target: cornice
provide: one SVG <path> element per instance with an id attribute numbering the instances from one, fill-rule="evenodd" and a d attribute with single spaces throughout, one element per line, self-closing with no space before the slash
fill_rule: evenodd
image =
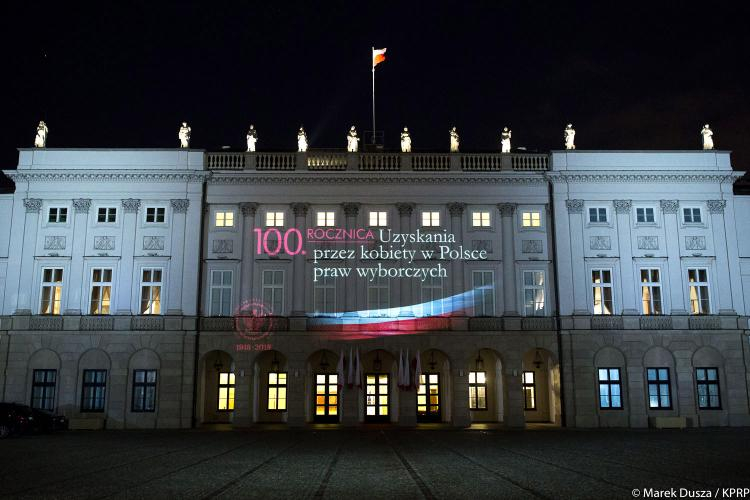
<path id="1" fill-rule="evenodd" d="M 737 179 L 743 176 L 743 172 L 706 172 L 696 173 L 680 172 L 658 173 L 637 173 L 630 171 L 623 172 L 589 173 L 548 172 L 544 174 L 545 178 L 554 183 L 680 183 L 703 183 L 707 182 L 732 183 Z"/>
<path id="2" fill-rule="evenodd" d="M 154 171 L 148 172 L 140 171 L 136 172 L 106 171 L 67 172 L 51 171 L 29 171 L 21 172 L 20 171 L 4 171 L 5 175 L 15 182 L 149 182 L 178 182 L 201 183 L 211 176 L 211 172 L 204 171 L 184 172 L 162 172 Z"/>
<path id="3" fill-rule="evenodd" d="M 414 184 L 546 184 L 547 180 L 542 175 L 525 175 L 477 176 L 472 174 L 445 176 L 433 173 L 426 175 L 379 173 L 363 175 L 356 173 L 330 175 L 321 173 L 280 174 L 255 174 L 249 175 L 214 172 L 208 181 L 213 184 L 354 184 L 358 183 L 371 184 L 403 183 Z"/>

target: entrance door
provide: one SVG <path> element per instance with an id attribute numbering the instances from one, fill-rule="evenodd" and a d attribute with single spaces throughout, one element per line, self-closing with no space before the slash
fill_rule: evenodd
<path id="1" fill-rule="evenodd" d="M 417 395 L 417 422 L 441 422 L 440 390 L 439 373 L 426 373 L 420 375 L 420 386 Z"/>
<path id="2" fill-rule="evenodd" d="M 339 421 L 338 412 L 338 399 L 337 374 L 316 374 L 315 409 L 314 422 L 321 422 L 336 423 Z"/>
<path id="3" fill-rule="evenodd" d="M 366 374 L 365 409 L 365 420 L 369 422 L 385 422 L 389 421 L 389 375 L 382 373 L 375 373 L 373 374 Z"/>

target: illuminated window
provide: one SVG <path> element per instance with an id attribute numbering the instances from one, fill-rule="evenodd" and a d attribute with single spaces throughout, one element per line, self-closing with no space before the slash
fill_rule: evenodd
<path id="1" fill-rule="evenodd" d="M 286 404 L 287 398 L 287 373 L 283 372 L 268 372 L 268 400 L 267 409 L 270 411 L 284 411 L 288 408 Z"/>
<path id="2" fill-rule="evenodd" d="M 235 374 L 232 372 L 219 372 L 218 397 L 218 402 L 217 409 L 220 411 L 234 411 L 235 395 Z"/>
<path id="3" fill-rule="evenodd" d="M 642 302 L 642 313 L 645 315 L 657 315 L 662 314 L 661 292 L 660 273 L 660 269 L 641 269 L 640 274 Z"/>
<path id="4" fill-rule="evenodd" d="M 490 227 L 490 212 L 486 211 L 479 211 L 475 212 L 472 212 L 472 227 Z"/>
<path id="5" fill-rule="evenodd" d="M 67 223 L 67 215 L 68 209 L 64 207 L 53 207 L 49 208 L 48 215 L 48 223 Z"/>
<path id="6" fill-rule="evenodd" d="M 111 302 L 112 278 L 112 269 L 108 268 L 92 268 L 91 290 L 89 315 L 105 315 L 110 314 Z"/>
<path id="7" fill-rule="evenodd" d="M 146 223 L 165 223 L 165 215 L 166 209 L 163 207 L 146 207 Z"/>
<path id="8" fill-rule="evenodd" d="M 439 379 L 440 377 L 438 373 L 425 373 L 420 375 L 420 385 L 417 394 L 417 413 L 419 421 L 439 421 L 441 413 L 440 398 L 440 386 Z"/>
<path id="9" fill-rule="evenodd" d="M 33 374 L 31 405 L 32 408 L 50 411 L 54 410 L 57 370 L 51 369 L 34 369 Z"/>
<path id="10" fill-rule="evenodd" d="M 97 223 L 115 223 L 117 215 L 117 208 L 113 207 L 99 207 L 97 215 Z"/>
<path id="11" fill-rule="evenodd" d="M 471 410 L 487 410 L 486 385 L 486 373 L 483 371 L 473 372 L 469 372 L 469 406 Z"/>
<path id="12" fill-rule="evenodd" d="M 426 316 L 431 315 L 439 315 L 444 313 L 445 305 L 441 299 L 443 298 L 443 285 L 442 278 L 429 276 L 425 280 L 421 282 L 421 298 L 423 314 Z"/>
<path id="13" fill-rule="evenodd" d="M 440 227 L 440 213 L 436 211 L 422 211 L 422 227 Z"/>
<path id="14" fill-rule="evenodd" d="M 388 420 L 389 410 L 389 378 L 388 374 L 376 373 L 378 374 L 367 374 L 365 377 L 365 409 L 366 407 L 365 416 L 368 421 Z"/>
<path id="15" fill-rule="evenodd" d="M 139 369 L 133 371 L 132 412 L 155 412 L 156 392 L 157 370 L 150 370 Z"/>
<path id="16" fill-rule="evenodd" d="M 494 275 L 493 271 L 472 271 L 472 276 L 474 295 L 474 312 L 475 316 L 495 316 Z"/>
<path id="17" fill-rule="evenodd" d="M 607 209 L 603 207 L 593 207 L 589 209 L 589 223 L 607 223 Z"/>
<path id="18" fill-rule="evenodd" d="M 699 208 L 683 208 L 683 217 L 684 223 L 702 223 L 701 209 Z"/>
<path id="19" fill-rule="evenodd" d="M 234 211 L 217 211 L 215 214 L 215 227 L 234 227 Z"/>
<path id="20" fill-rule="evenodd" d="M 367 282 L 367 306 L 371 316 L 377 314 L 381 316 L 387 314 L 384 310 L 390 308 L 390 280 L 386 277 L 375 276 L 372 280 Z M 380 310 L 380 314 L 374 312 Z"/>
<path id="21" fill-rule="evenodd" d="M 106 384 L 107 370 L 83 370 L 82 398 L 81 407 L 81 412 L 103 412 L 105 405 Z"/>
<path id="22" fill-rule="evenodd" d="M 613 314 L 612 283 L 611 269 L 592 269 L 592 286 L 593 298 L 594 314 L 599 315 L 609 315 Z"/>
<path id="23" fill-rule="evenodd" d="M 161 306 L 162 276 L 163 272 L 161 268 L 142 268 L 141 293 L 140 314 L 146 315 L 161 314 Z"/>
<path id="24" fill-rule="evenodd" d="M 524 303 L 524 311 L 526 316 L 543 316 L 545 312 L 545 294 L 544 271 L 523 271 Z"/>
<path id="25" fill-rule="evenodd" d="M 647 368 L 647 376 L 649 403 L 649 408 L 654 409 L 671 409 L 671 403 L 669 368 Z"/>
<path id="26" fill-rule="evenodd" d="M 720 389 L 717 368 L 696 368 L 696 379 L 698 398 L 698 405 L 700 409 L 721 409 L 720 396 Z"/>
<path id="27" fill-rule="evenodd" d="M 335 225 L 335 213 L 332 211 L 319 211 L 316 215 L 317 222 L 317 226 L 321 226 L 325 227 L 326 226 L 330 227 Z"/>
<path id="28" fill-rule="evenodd" d="M 541 227 L 541 213 L 538 211 L 523 211 L 521 220 L 522 222 L 522 227 Z"/>
<path id="29" fill-rule="evenodd" d="M 315 409 L 314 420 L 323 422 L 328 421 L 338 421 L 338 378 L 337 374 L 315 374 L 316 385 L 315 398 Z"/>
<path id="30" fill-rule="evenodd" d="M 621 409 L 622 407 L 620 368 L 598 368 L 599 399 L 599 405 L 601 409 Z"/>
<path id="31" fill-rule="evenodd" d="M 387 212 L 383 211 L 370 211 L 369 214 L 369 225 L 373 227 L 383 227 L 387 226 Z"/>
<path id="32" fill-rule="evenodd" d="M 61 314 L 61 303 L 63 287 L 63 268 L 44 268 L 42 271 L 42 282 L 41 297 L 40 314 L 47 315 L 57 315 Z"/>
<path id="33" fill-rule="evenodd" d="M 522 374 L 522 389 L 524 396 L 524 410 L 536 410 L 535 377 L 535 373 L 532 371 L 524 371 Z"/>
<path id="34" fill-rule="evenodd" d="M 211 270 L 210 297 L 210 307 L 209 316 L 230 316 L 232 304 L 232 290 L 233 272 L 230 270 Z"/>
<path id="35" fill-rule="evenodd" d="M 640 207 L 636 209 L 636 219 L 637 223 L 653 223 L 655 220 L 654 213 L 654 209 L 647 207 Z"/>
<path id="36" fill-rule="evenodd" d="M 315 314 L 323 315 L 337 312 L 336 311 L 336 279 L 330 276 L 319 277 L 314 284 L 313 294 L 314 310 Z"/>
<path id="37" fill-rule="evenodd" d="M 262 293 L 264 303 L 269 306 L 273 315 L 281 315 L 283 311 L 284 279 L 284 272 L 281 270 L 264 270 L 262 277 Z"/>
<path id="38" fill-rule="evenodd" d="M 691 314 L 710 314 L 709 287 L 706 269 L 696 268 L 694 269 L 688 269 L 689 292 L 690 302 L 690 310 Z"/>
<path id="39" fill-rule="evenodd" d="M 284 212 L 276 211 L 272 211 L 270 212 L 266 212 L 266 218 L 265 225 L 268 227 L 284 227 Z"/>

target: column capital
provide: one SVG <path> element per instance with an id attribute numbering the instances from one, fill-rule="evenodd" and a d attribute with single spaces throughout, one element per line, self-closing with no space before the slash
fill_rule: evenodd
<path id="1" fill-rule="evenodd" d="M 632 200 L 614 200 L 613 202 L 616 214 L 626 214 L 630 212 L 632 207 Z"/>
<path id="2" fill-rule="evenodd" d="M 452 217 L 460 217 L 463 213 L 465 209 L 466 205 L 465 203 L 456 202 L 452 202 L 447 205 L 449 212 Z"/>
<path id="3" fill-rule="evenodd" d="M 27 213 L 39 213 L 41 209 L 42 205 L 42 200 L 35 198 L 26 198 L 23 201 Z"/>
<path id="4" fill-rule="evenodd" d="M 307 215 L 309 208 L 309 203 L 291 203 L 291 207 L 296 217 L 303 217 Z"/>
<path id="5" fill-rule="evenodd" d="M 81 199 L 74 199 L 72 204 L 74 209 L 76 213 L 88 213 L 90 209 L 91 205 L 91 199 L 79 198 Z"/>
<path id="6" fill-rule="evenodd" d="M 129 199 L 121 199 L 123 209 L 125 213 L 137 213 L 140 207 L 141 203 L 141 199 Z"/>
<path id="7" fill-rule="evenodd" d="M 582 213 L 583 210 L 584 200 L 580 199 L 569 199 L 565 202 L 568 213 L 574 214 L 577 213 Z"/>
<path id="8" fill-rule="evenodd" d="M 502 217 L 509 217 L 513 215 L 516 209 L 517 205 L 516 203 L 500 203 L 496 205 Z"/>
<path id="9" fill-rule="evenodd" d="M 400 216 L 410 216 L 415 208 L 415 204 L 410 202 L 402 202 L 400 203 L 396 203 L 396 207 L 398 211 Z"/>
<path id="10" fill-rule="evenodd" d="M 660 207 L 663 213 L 668 214 L 676 214 L 678 210 L 679 204 L 679 200 L 660 200 Z"/>
<path id="11" fill-rule="evenodd" d="M 359 203 L 350 202 L 346 202 L 341 204 L 343 210 L 346 217 L 357 217 L 360 207 Z"/>
<path id="12" fill-rule="evenodd" d="M 174 213 L 186 213 L 188 209 L 190 203 L 190 199 L 171 199 L 170 202 Z"/>
<path id="13" fill-rule="evenodd" d="M 259 204 L 254 202 L 240 203 L 240 209 L 244 217 L 251 217 L 255 215 L 257 211 Z"/>
<path id="14" fill-rule="evenodd" d="M 708 200 L 707 203 L 708 210 L 710 214 L 723 214 L 726 206 L 726 200 Z"/>

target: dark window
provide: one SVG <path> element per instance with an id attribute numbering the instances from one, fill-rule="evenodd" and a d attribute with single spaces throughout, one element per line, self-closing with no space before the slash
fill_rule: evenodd
<path id="1" fill-rule="evenodd" d="M 599 395 L 599 405 L 601 409 L 621 409 L 622 407 L 620 368 L 598 368 Z"/>
<path id="2" fill-rule="evenodd" d="M 83 370 L 83 383 L 81 409 L 82 412 L 103 412 L 105 405 L 105 399 L 107 370 Z"/>
<path id="3" fill-rule="evenodd" d="M 32 398 L 31 405 L 33 408 L 51 411 L 54 409 L 56 382 L 56 376 L 57 370 L 49 369 L 38 369 L 33 371 L 32 394 Z"/>
<path id="4" fill-rule="evenodd" d="M 718 368 L 696 368 L 696 377 L 698 397 L 698 405 L 700 409 L 721 409 L 720 396 L 720 391 L 718 375 Z"/>
<path id="5" fill-rule="evenodd" d="M 165 208 L 161 207 L 148 207 L 146 210 L 146 223 L 163 223 L 165 220 Z"/>
<path id="6" fill-rule="evenodd" d="M 670 383 L 669 368 L 648 368 L 647 372 L 649 408 L 654 409 L 671 409 L 671 390 Z"/>
<path id="7" fill-rule="evenodd" d="M 133 379 L 132 412 L 155 412 L 157 370 L 134 370 Z"/>
<path id="8" fill-rule="evenodd" d="M 654 208 L 636 208 L 637 223 L 653 223 L 655 219 L 654 216 Z"/>
<path id="9" fill-rule="evenodd" d="M 522 375 L 522 388 L 524 395 L 524 410 L 536 410 L 536 402 L 535 379 L 535 373 L 532 371 L 524 371 Z"/>
<path id="10" fill-rule="evenodd" d="M 607 212 L 606 208 L 589 208 L 589 218 L 591 223 L 607 223 Z"/>
<path id="11" fill-rule="evenodd" d="M 48 223 L 67 223 L 67 208 L 50 208 L 48 214 Z"/>
<path id="12" fill-rule="evenodd" d="M 102 207 L 98 209 L 97 220 L 98 223 L 112 223 L 116 222 L 116 217 L 117 209 L 114 207 Z"/>
<path id="13" fill-rule="evenodd" d="M 701 216 L 701 212 L 700 208 L 683 208 L 684 223 L 701 223 L 702 219 Z"/>

